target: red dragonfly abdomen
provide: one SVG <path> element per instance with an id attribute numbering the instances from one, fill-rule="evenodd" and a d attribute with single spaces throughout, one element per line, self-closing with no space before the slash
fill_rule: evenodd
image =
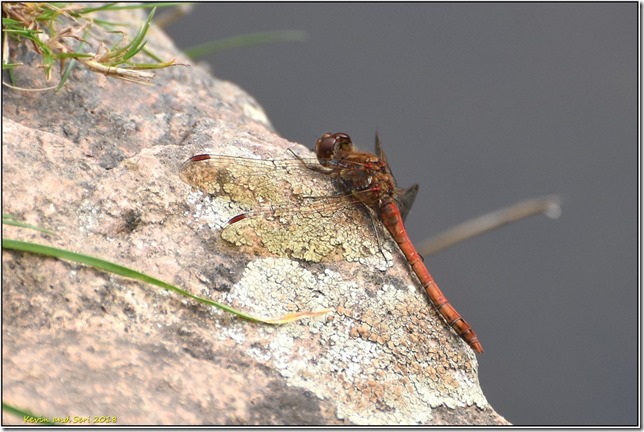
<path id="1" fill-rule="evenodd" d="M 478 353 L 482 353 L 483 349 L 475 333 L 472 328 L 462 317 L 449 302 L 442 292 L 425 266 L 422 258 L 415 249 L 408 236 L 405 228 L 397 205 L 392 200 L 383 204 L 379 209 L 381 220 L 397 243 L 404 254 L 428 295 L 432 303 L 438 312 L 462 339 L 466 341 L 471 348 Z"/>

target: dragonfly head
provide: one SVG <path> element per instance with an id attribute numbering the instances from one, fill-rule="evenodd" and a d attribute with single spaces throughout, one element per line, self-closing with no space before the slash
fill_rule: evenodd
<path id="1" fill-rule="evenodd" d="M 351 139 L 347 133 L 332 133 L 326 132 L 317 141 L 315 150 L 318 159 L 323 166 L 328 166 L 333 159 L 338 159 L 341 153 L 353 151 L 354 149 Z"/>

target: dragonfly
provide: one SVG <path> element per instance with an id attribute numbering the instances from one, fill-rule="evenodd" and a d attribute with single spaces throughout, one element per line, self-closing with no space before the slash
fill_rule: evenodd
<path id="1" fill-rule="evenodd" d="M 293 159 L 263 160 L 211 154 L 194 155 L 182 165 L 180 175 L 183 180 L 209 196 L 218 197 L 240 204 L 244 210 L 227 221 L 222 232 L 222 238 L 255 254 L 262 249 L 311 261 L 342 258 L 350 260 L 371 254 L 382 247 L 379 239 L 366 239 L 347 245 L 347 230 L 356 225 L 380 223 L 396 243 L 425 290 L 433 306 L 446 323 L 477 353 L 483 353 L 483 349 L 475 332 L 450 303 L 431 275 L 407 234 L 404 221 L 418 190 L 417 184 L 406 190 L 398 187 L 376 133 L 375 154 L 357 150 L 348 134 L 326 132 L 317 139 L 315 147 L 316 159 L 306 159 L 292 152 Z"/>

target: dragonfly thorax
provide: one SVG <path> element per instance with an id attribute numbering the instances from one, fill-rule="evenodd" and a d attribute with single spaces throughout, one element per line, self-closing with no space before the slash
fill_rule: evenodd
<path id="1" fill-rule="evenodd" d="M 330 133 L 326 132 L 316 141 L 316 154 L 321 165 L 329 169 L 329 173 L 342 184 L 343 188 L 350 192 L 360 201 L 369 206 L 378 208 L 394 199 L 396 192 L 396 184 L 385 160 L 371 153 L 357 151 L 347 133 Z"/>

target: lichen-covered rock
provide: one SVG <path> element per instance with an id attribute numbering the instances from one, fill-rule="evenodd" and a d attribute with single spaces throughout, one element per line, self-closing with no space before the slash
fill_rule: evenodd
<path id="1" fill-rule="evenodd" d="M 380 238 L 389 263 L 380 267 L 367 260 L 311 263 L 280 256 L 248 255 L 225 243 L 199 207 L 214 205 L 179 178 L 181 163 L 195 153 L 244 151 L 260 157 L 289 157 L 284 149 L 299 147 L 277 136 L 257 102 L 233 84 L 212 78 L 205 69 L 193 65 L 160 70 L 152 87 L 115 80 L 77 67 L 65 87 L 58 93 L 29 93 L 3 87 L 3 210 L 22 221 L 56 231 L 56 236 L 4 225 L 3 237 L 39 242 L 74 250 L 126 265 L 193 292 L 261 316 L 276 316 L 300 310 L 333 309 L 330 314 L 277 327 L 247 322 L 148 285 L 69 262 L 3 249 L 3 401 L 46 417 L 91 422 L 102 416 L 122 424 L 506 424 L 489 406 L 478 384 L 476 356 L 435 313 L 393 242 Z M 38 58 L 12 42 L 12 54 L 27 64 L 15 72 L 17 86 L 42 87 L 41 71 L 32 67 Z M 189 63 L 160 30 L 152 29 L 147 47 L 163 57 Z M 23 419 L 3 412 L 3 424 L 23 424 Z M 374 236 L 370 225 L 355 230 L 357 236 Z M 125 14 L 118 21 L 136 16 Z"/>

